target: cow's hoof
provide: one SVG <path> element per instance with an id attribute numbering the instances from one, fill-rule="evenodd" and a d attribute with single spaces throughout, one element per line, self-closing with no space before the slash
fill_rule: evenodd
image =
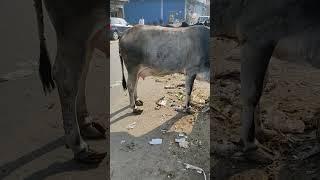
<path id="1" fill-rule="evenodd" d="M 136 100 L 135 103 L 136 106 L 143 106 L 143 101 L 141 100 Z"/>
<path id="2" fill-rule="evenodd" d="M 81 127 L 80 130 L 81 134 L 84 139 L 106 139 L 106 134 L 105 136 L 106 131 L 106 127 L 105 129 L 101 124 L 95 122 L 91 122 Z"/>
<path id="3" fill-rule="evenodd" d="M 143 111 L 143 109 L 138 108 L 134 108 L 133 110 L 133 114 L 138 115 L 140 115 Z"/>
<path id="4" fill-rule="evenodd" d="M 183 106 L 185 107 L 179 107 L 175 109 L 176 111 L 182 113 L 193 114 L 194 112 L 191 107 L 187 107 Z"/>
<path id="5" fill-rule="evenodd" d="M 252 151 L 256 151 L 258 148 L 256 144 L 254 143 L 250 143 L 246 144 L 243 148 L 243 152 L 248 153 Z"/>
<path id="6" fill-rule="evenodd" d="M 101 153 L 96 151 L 89 148 L 88 150 L 84 149 L 86 150 L 81 151 L 78 153 L 74 155 L 74 160 L 76 160 L 78 162 L 86 164 L 99 164 L 105 157 L 107 153 Z"/>

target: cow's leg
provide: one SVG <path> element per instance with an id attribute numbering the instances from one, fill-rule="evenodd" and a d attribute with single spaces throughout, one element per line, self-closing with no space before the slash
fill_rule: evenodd
<path id="1" fill-rule="evenodd" d="M 133 113 L 136 114 L 140 114 L 144 111 L 143 110 L 137 107 L 135 103 L 136 97 L 137 86 L 138 78 L 138 69 L 134 68 L 132 69 L 128 69 L 128 81 L 127 85 L 129 94 L 130 106 L 133 110 Z"/>
<path id="2" fill-rule="evenodd" d="M 92 139 L 96 139 L 105 138 L 105 135 L 106 129 L 101 125 L 99 123 L 93 122 L 93 119 L 88 112 L 87 108 L 86 99 L 86 81 L 87 75 L 92 57 L 93 52 L 95 48 L 96 48 L 105 53 L 106 55 L 106 47 L 103 47 L 106 38 L 104 29 L 99 31 L 98 31 L 89 42 L 88 44 L 86 57 L 85 64 L 83 68 L 83 71 L 80 82 L 78 98 L 77 99 L 77 113 L 78 121 L 81 133 L 81 135 L 85 138 Z"/>
<path id="3" fill-rule="evenodd" d="M 244 151 L 250 150 L 256 148 L 255 142 L 255 127 L 254 118 L 255 110 L 261 96 L 263 87 L 264 76 L 274 48 L 274 45 L 267 45 L 259 47 L 250 45 L 248 43 L 244 45 L 242 51 L 241 74 L 241 91 L 240 93 L 242 106 L 241 119 L 242 126 L 241 133 L 241 138 L 244 144 Z"/>
<path id="4" fill-rule="evenodd" d="M 74 42 L 73 40 L 67 39 L 63 40 L 58 37 L 58 44 L 57 55 L 54 67 L 54 78 L 57 84 L 61 105 L 65 135 L 66 145 L 71 148 L 75 155 L 75 159 L 85 163 L 98 163 L 105 157 L 105 153 L 98 153 L 89 149 L 88 145 L 86 143 L 82 138 L 80 134 L 80 131 L 77 119 L 76 105 L 80 80 L 84 65 L 86 57 L 86 51 L 85 42 Z"/>
<path id="5" fill-rule="evenodd" d="M 261 142 L 267 141 L 269 139 L 273 138 L 277 134 L 274 130 L 270 130 L 265 128 L 260 117 L 261 109 L 260 102 L 257 103 L 259 104 L 257 104 L 254 117 L 255 117 L 255 130 L 256 138 Z M 262 91 L 262 93 L 265 88 L 268 80 L 269 74 L 268 70 L 266 70 L 265 76 L 264 78 Z"/>
<path id="6" fill-rule="evenodd" d="M 185 92 L 186 96 L 185 101 L 185 111 L 189 113 L 191 108 L 190 107 L 191 95 L 194 83 L 195 77 L 196 79 L 196 74 L 194 73 L 187 73 L 185 85 Z"/>
<path id="7" fill-rule="evenodd" d="M 135 105 L 138 106 L 143 106 L 143 101 L 138 98 L 137 93 L 137 82 L 136 85 L 135 90 L 136 88 L 135 92 L 135 96 L 134 94 L 135 100 Z M 137 81 L 138 81 L 138 80 L 137 79 Z"/>

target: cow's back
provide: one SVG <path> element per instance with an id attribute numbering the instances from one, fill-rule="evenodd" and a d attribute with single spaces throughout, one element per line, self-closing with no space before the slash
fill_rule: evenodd
<path id="1" fill-rule="evenodd" d="M 179 28 L 171 28 L 156 26 L 148 26 L 138 25 L 127 30 L 120 39 L 119 44 L 120 54 L 130 61 L 126 63 L 134 65 L 141 64 L 156 69 L 163 69 L 169 71 L 183 70 L 187 66 L 197 66 L 200 62 L 200 57 L 204 58 L 207 54 L 208 50 L 209 36 L 209 28 L 202 26 L 195 26 Z"/>

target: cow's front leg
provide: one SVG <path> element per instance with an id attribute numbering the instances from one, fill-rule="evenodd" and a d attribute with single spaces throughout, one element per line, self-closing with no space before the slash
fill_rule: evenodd
<path id="1" fill-rule="evenodd" d="M 134 71 L 129 69 L 128 72 L 128 88 L 130 104 L 131 109 L 132 107 L 133 113 L 138 115 L 142 113 L 143 111 L 143 109 L 137 107 L 136 104 L 136 99 L 137 83 L 138 79 L 137 75 L 137 71 Z"/>
<path id="2" fill-rule="evenodd" d="M 186 112 L 189 113 L 191 112 L 191 108 L 190 103 L 191 99 L 191 95 L 193 88 L 195 77 L 196 79 L 196 74 L 192 73 L 193 74 L 187 74 L 186 78 L 185 89 L 186 96 L 185 101 L 185 105 L 184 107 Z"/>
<path id="3" fill-rule="evenodd" d="M 244 150 L 246 151 L 256 149 L 255 138 L 255 129 L 254 116 L 256 108 L 263 90 L 263 83 L 266 70 L 271 57 L 274 46 L 272 45 L 266 45 L 263 47 L 252 46 L 248 43 L 244 45 L 242 50 L 241 73 L 241 92 L 240 92 L 242 108 L 241 115 L 241 138 L 244 144 Z"/>
<path id="4" fill-rule="evenodd" d="M 105 157 L 105 153 L 99 153 L 91 150 L 81 136 L 79 126 L 77 119 L 77 112 L 76 108 L 81 75 L 83 70 L 86 54 L 86 48 L 81 46 L 86 43 L 76 43 L 71 40 L 62 41 L 61 38 L 58 38 L 58 46 L 57 55 L 54 67 L 54 78 L 57 84 L 61 105 L 65 135 L 66 145 L 71 148 L 74 153 L 74 158 L 80 162 L 89 163 L 99 163 Z"/>

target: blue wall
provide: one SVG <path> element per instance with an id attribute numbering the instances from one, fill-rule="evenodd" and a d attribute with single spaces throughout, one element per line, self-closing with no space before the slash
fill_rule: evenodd
<path id="1" fill-rule="evenodd" d="M 131 24 L 136 24 L 139 22 L 139 18 L 143 16 L 145 20 L 145 24 L 147 24 L 155 22 L 159 23 L 160 22 L 161 14 L 161 0 L 130 0 L 128 4 L 127 2 L 124 7 L 125 17 L 126 20 Z M 172 11 L 177 11 L 178 13 L 175 18 L 180 19 L 184 19 L 185 9 L 185 0 L 163 0 L 163 21 L 165 24 L 168 23 L 169 17 L 169 12 Z"/>

